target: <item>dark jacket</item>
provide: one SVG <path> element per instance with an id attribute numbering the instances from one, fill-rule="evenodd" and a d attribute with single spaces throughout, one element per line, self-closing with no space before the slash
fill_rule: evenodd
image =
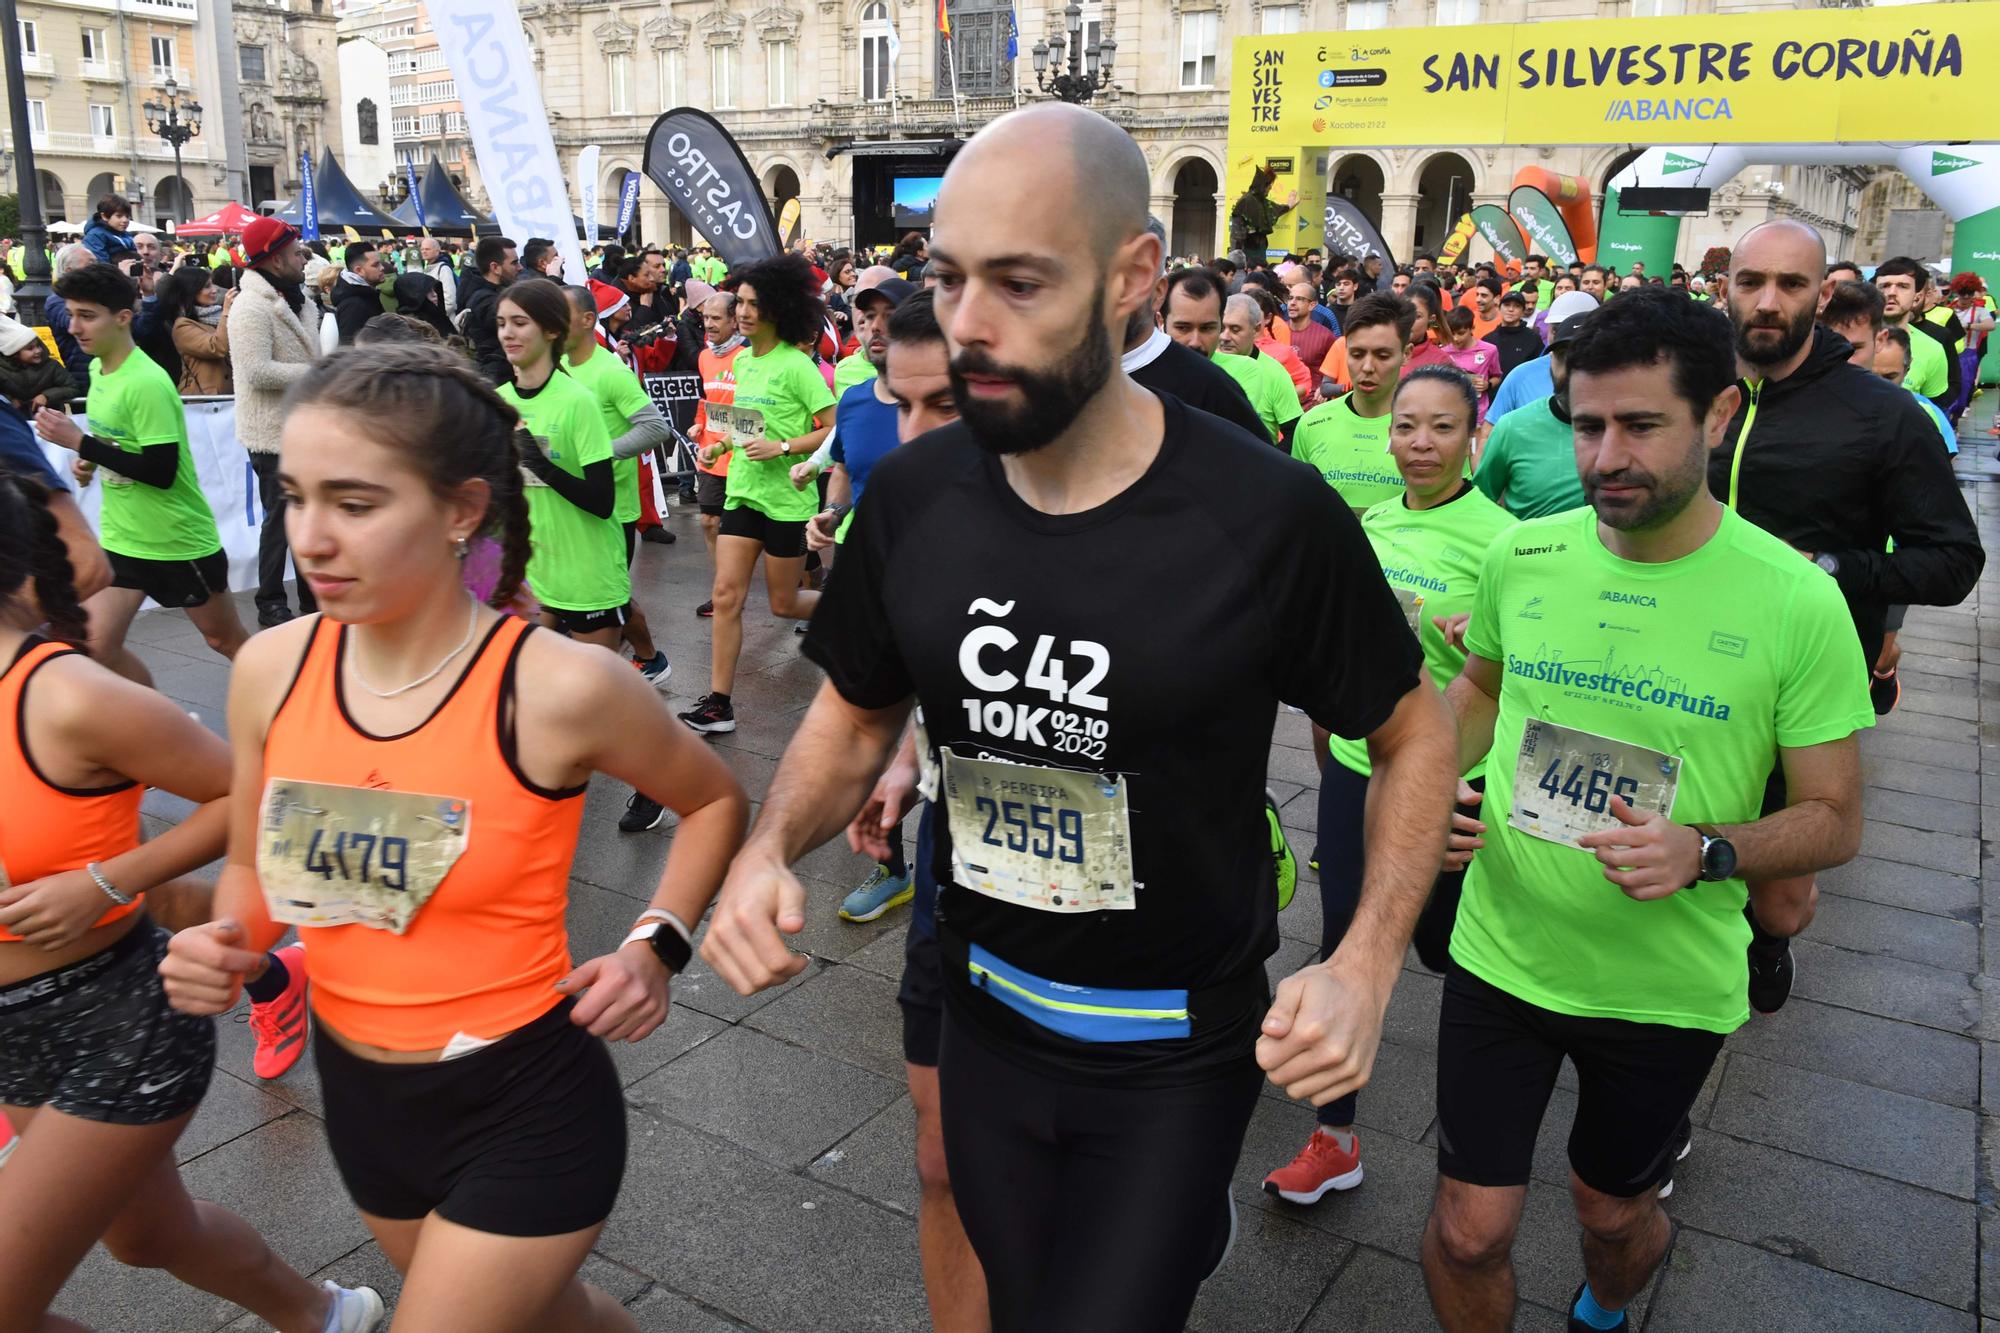
<path id="1" fill-rule="evenodd" d="M 1503 325 L 1488 332 L 1483 339 L 1498 350 L 1503 377 L 1519 365 L 1545 355 L 1546 349 L 1539 334 L 1527 322 L 1511 327 Z"/>
<path id="2" fill-rule="evenodd" d="M 1815 326 L 1812 348 L 1801 368 L 1783 380 L 1760 382 L 1748 440 L 1740 440 L 1751 392 L 1709 462 L 1710 488 L 1717 497 L 1729 503 L 1732 466 L 1741 441 L 1735 503 L 1741 515 L 1803 552 L 1832 555 L 1868 663 L 1878 660 L 1887 608 L 1893 604 L 1956 605 L 1972 590 L 1985 561 L 1977 530 L 1931 419 L 1909 392 L 1847 362 L 1853 346 L 1821 326 Z"/>
<path id="3" fill-rule="evenodd" d="M 0 395 L 18 405 L 26 405 L 38 396 L 43 396 L 50 407 L 59 407 L 69 402 L 78 391 L 71 373 L 52 356 L 45 356 L 41 363 L 27 367 L 8 357 L 0 357 Z"/>
<path id="4" fill-rule="evenodd" d="M 444 313 L 442 288 L 438 280 L 425 271 L 412 270 L 397 277 L 392 290 L 399 313 L 424 321 L 436 330 L 441 338 L 449 339 L 457 333 Z"/>
<path id="5" fill-rule="evenodd" d="M 351 345 L 362 327 L 371 319 L 385 312 L 379 290 L 373 286 L 347 281 L 344 273 L 333 285 L 331 296 L 332 311 L 339 331 L 339 341 L 342 346 Z"/>
<path id="6" fill-rule="evenodd" d="M 86 225 L 82 235 L 82 243 L 89 249 L 99 262 L 114 263 L 121 258 L 136 255 L 136 248 L 129 235 L 112 227 L 101 217 L 93 216 Z"/>
<path id="7" fill-rule="evenodd" d="M 500 347 L 497 335 L 497 306 L 499 290 L 480 273 L 472 272 L 461 277 L 459 286 L 460 330 L 468 340 L 474 359 L 482 373 L 495 385 L 511 383 L 512 371 Z"/>
<path id="8" fill-rule="evenodd" d="M 88 394 L 90 357 L 84 353 L 72 335 L 69 314 L 65 300 L 52 292 L 44 300 L 44 316 L 55 342 L 59 356 L 81 393 Z"/>

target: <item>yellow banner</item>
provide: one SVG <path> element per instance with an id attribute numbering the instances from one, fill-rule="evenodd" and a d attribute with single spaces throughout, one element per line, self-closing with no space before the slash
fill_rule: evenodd
<path id="1" fill-rule="evenodd" d="M 1251 157 L 1315 146 L 1962 141 L 2000 138 L 2000 3 L 1960 3 L 1872 8 L 1397 29 L 1240 38 L 1235 42 L 1229 132 L 1232 167 Z"/>

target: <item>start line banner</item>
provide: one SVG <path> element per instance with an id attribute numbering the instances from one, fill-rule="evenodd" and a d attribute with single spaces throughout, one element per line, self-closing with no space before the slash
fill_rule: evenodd
<path id="1" fill-rule="evenodd" d="M 234 400 L 186 403 L 185 418 L 199 483 L 212 511 L 229 563 L 229 587 L 234 591 L 256 588 L 258 547 L 263 513 L 247 452 L 236 437 Z M 99 531 L 103 491 L 101 479 L 79 488 L 70 471 L 76 454 L 36 437 L 51 467 L 70 485 L 74 498 L 94 533 Z M 75 418 L 86 433 L 90 429 L 86 415 Z"/>

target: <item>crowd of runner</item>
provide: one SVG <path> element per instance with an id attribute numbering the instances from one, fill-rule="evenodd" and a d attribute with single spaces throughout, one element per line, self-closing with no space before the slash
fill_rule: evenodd
<path id="1" fill-rule="evenodd" d="M 1567 1153 L 1583 1258 L 1568 1328 L 1619 1330 L 1665 1254 L 1676 1163 L 1699 1148 L 1688 1114 L 1729 1032 L 1786 1004 L 1819 873 L 1854 856 L 1863 824 L 1857 735 L 1894 706 L 1901 607 L 1958 603 L 1985 561 L 1950 461 L 1993 317 L 1905 259 L 1861 278 L 1795 220 L 1748 230 L 1724 272 L 1650 278 L 1594 265 L 1384 269 L 1380 256 L 1169 262 L 1137 144 L 1099 115 L 1051 103 L 991 123 L 949 167 L 931 231 L 877 265 L 807 247 L 728 270 L 647 250 L 567 287 L 548 243 L 485 237 L 459 265 L 429 242 L 394 276 L 366 242 L 324 259 L 273 218 L 184 282 L 107 241 L 56 257 L 61 335 L 0 325 L 12 374 L 46 363 L 0 428 L 0 1332 L 78 1328 L 49 1310 L 92 1245 L 235 1302 L 286 1333 L 362 1333 L 391 1325 L 378 1293 L 299 1277 L 240 1217 L 185 1193 L 172 1155 L 211 1078 L 215 1018 L 248 998 L 258 1077 L 280 1078 L 311 1050 L 339 1177 L 401 1281 L 396 1329 L 636 1329 L 628 1312 L 577 1274 L 620 1194 L 627 1114 L 606 1043 L 647 1038 L 695 954 L 745 995 L 797 976 L 809 913 L 867 922 L 909 907 L 899 1002 L 920 1182 L 919 1259 L 939 1330 L 1177 1330 L 1237 1232 L 1230 1183 L 1264 1082 L 1316 1107 L 1317 1127 L 1263 1189 L 1302 1209 L 1365 1182 L 1357 1115 L 1407 949 L 1445 981 L 1437 1035 L 1437 1184 L 1421 1246 L 1432 1313 L 1452 1333 L 1512 1327 L 1513 1249 L 1540 1127 L 1565 1058 L 1579 1082 Z M 732 731 L 748 592 L 761 559 L 767 603 L 826 674 L 758 809 L 702 738 Z M 674 829 L 663 872 L 620 946 L 579 963 L 564 931 L 569 875 L 594 774 L 631 788 L 618 830 Z M 182 403 L 203 350 L 227 367 L 266 509 L 253 636 L 240 622 Z M 708 551 L 709 689 L 677 719 L 659 697 L 692 632 L 638 607 L 630 569 L 683 485 Z M 1300 875 L 1264 776 L 1280 708 L 1306 714 L 1318 768 L 1319 956 L 1290 977 L 1265 974 Z M 124 635 L 146 599 L 185 613 L 231 668 L 226 743 L 158 692 Z M 810 902 L 791 866 L 841 837 L 873 867 L 840 903 Z M 143 840 L 138 805 L 148 786 L 183 797 L 194 813 Z M 698 376 L 690 420 L 662 411 L 643 377 Z M 310 293 L 316 262 L 338 264 L 324 311 Z M 225 857 L 213 891 L 187 876 Z"/>

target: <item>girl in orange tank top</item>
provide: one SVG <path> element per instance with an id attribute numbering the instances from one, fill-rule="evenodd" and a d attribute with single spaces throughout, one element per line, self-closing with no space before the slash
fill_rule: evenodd
<path id="1" fill-rule="evenodd" d="M 314 1041 L 332 1155 L 363 1218 L 403 1277 L 398 1327 L 633 1329 L 629 1315 L 574 1276 L 615 1201 L 624 1166 L 625 1107 L 605 1040 L 643 1040 L 667 1014 L 669 978 L 689 961 L 688 929 L 703 915 L 742 836 L 748 801 L 725 767 L 673 719 L 649 684 L 614 654 L 505 617 L 467 597 L 457 563 L 473 539 L 499 537 L 505 557 L 492 605 L 507 605 L 520 583 L 529 543 L 515 412 L 458 357 L 438 347 L 393 344 L 352 350 L 315 368 L 288 396 L 280 466 L 290 549 L 323 611 L 256 637 L 235 662 L 229 709 L 235 765 L 228 860 L 216 893 L 217 921 L 177 935 L 162 973 L 175 1004 L 197 1014 L 226 1009 L 258 957 L 289 925 L 298 927 L 312 958 Z M 563 922 L 586 784 L 595 771 L 632 785 L 681 816 L 652 904 L 611 951 L 573 965 Z"/>
<path id="2" fill-rule="evenodd" d="M 212 860 L 224 847 L 229 774 L 227 747 L 171 701 L 112 673 L 75 648 L 85 628 L 68 560 L 42 483 L 0 471 L 0 1114 L 0 1156 L 7 1160 L 0 1200 L 0 1330 L 37 1329 L 74 1269 L 95 1243 L 253 1310 L 285 1333 L 365 1333 L 378 1325 L 384 1308 L 373 1291 L 313 1285 L 284 1264 L 238 1216 L 186 1195 L 171 1151 L 207 1088 L 214 1059 L 213 1021 L 171 1009 L 157 971 L 168 941 L 143 908 L 144 891 Z M 195 813 L 154 840 L 141 842 L 137 809 L 149 784 L 200 804 Z"/>

